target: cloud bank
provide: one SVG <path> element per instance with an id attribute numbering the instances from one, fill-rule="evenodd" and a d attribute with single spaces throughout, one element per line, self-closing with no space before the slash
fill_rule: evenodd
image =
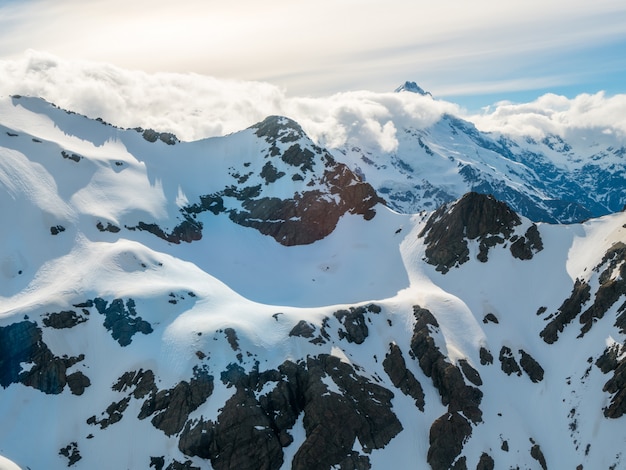
<path id="1" fill-rule="evenodd" d="M 356 141 L 392 153 L 397 147 L 397 133 L 405 127 L 426 128 L 446 113 L 456 115 L 472 121 L 481 130 L 536 137 L 550 133 L 565 135 L 581 129 L 598 129 L 620 136 L 626 135 L 626 95 L 607 96 L 603 93 L 580 95 L 572 99 L 550 94 L 528 104 L 501 103 L 479 115 L 469 116 L 456 104 L 411 93 L 379 93 L 367 91 L 344 92 L 318 98 L 289 96 L 279 87 L 263 82 L 224 80 L 192 73 L 150 73 L 128 70 L 106 64 L 74 60 L 65 60 L 46 53 L 30 51 L 19 59 L 0 61 L 0 95 L 17 94 L 42 97 L 63 108 L 75 111 L 93 118 L 99 117 L 120 127 L 142 127 L 175 133 L 182 140 L 193 140 L 226 134 L 246 128 L 270 115 L 284 115 L 296 120 L 313 139 L 323 145 L 334 148 Z"/>
<path id="2" fill-rule="evenodd" d="M 621 0 L 523 0 L 432 1 L 422 0 L 334 0 L 298 1 L 280 0 L 219 2 L 214 0 L 187 0 L 180 2 L 165 0 L 53 0 L 11 0 L 0 3 L 0 58 L 16 59 L 25 49 L 45 50 L 62 57 L 105 62 L 146 71 L 192 72 L 212 76 L 269 82 L 285 88 L 292 94 L 321 96 L 343 91 L 366 88 L 381 91 L 393 89 L 397 80 L 416 79 L 439 97 L 519 90 L 542 89 L 575 83 L 589 83 L 583 75 L 593 72 L 595 82 L 606 75 L 605 65 L 612 60 L 614 69 L 624 71 L 623 50 L 626 39 L 626 3 Z"/>

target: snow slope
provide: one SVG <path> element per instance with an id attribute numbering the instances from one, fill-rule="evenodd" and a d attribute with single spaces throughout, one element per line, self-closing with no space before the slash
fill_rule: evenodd
<path id="1" fill-rule="evenodd" d="M 254 201 L 291 201 L 308 191 L 316 191 L 309 210 L 322 200 L 340 208 L 349 194 L 337 191 L 327 172 L 344 170 L 287 119 L 272 119 L 273 141 L 256 126 L 228 136 L 186 143 L 169 136 L 122 129 L 61 110 L 41 100 L 21 97 L 0 101 L 0 241 L 0 454 L 27 468 L 311 468 L 312 462 L 323 468 L 536 468 L 624 468 L 625 319 L 626 213 L 621 212 L 573 225 L 536 224 L 524 216 L 496 234 L 479 225 L 476 236 L 467 227 L 486 213 L 516 218 L 489 198 L 477 196 L 465 218 L 455 212 L 467 199 L 452 202 L 437 213 L 399 214 L 378 202 L 374 215 L 346 209 L 328 235 L 311 243 L 290 245 L 237 217 Z M 462 225 L 464 237 L 437 254 L 427 233 L 440 222 Z M 443 274 L 433 257 L 465 247 L 468 254 Z M 307 158 L 294 165 L 282 158 L 296 143 Z M 225 210 L 188 210 L 203 199 L 222 202 Z M 241 188 L 259 187 L 257 197 L 243 197 Z M 340 173 L 350 187 L 361 183 L 349 173 Z M 316 219 L 307 219 L 295 232 L 307 232 Z M 589 295 L 572 296 L 578 282 Z M 529 243 L 535 226 L 541 243 Z M 520 239 L 531 248 L 516 252 Z M 504 165 L 493 152 L 492 165 Z M 544 332 L 551 324 L 556 339 Z M 455 181 L 453 173 L 440 181 Z M 271 161 L 274 171 L 262 170 Z"/>

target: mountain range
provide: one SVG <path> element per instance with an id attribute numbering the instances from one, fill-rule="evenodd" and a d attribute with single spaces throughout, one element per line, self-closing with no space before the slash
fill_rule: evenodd
<path id="1" fill-rule="evenodd" d="M 398 128 L 398 147 L 390 152 L 365 141 L 327 148 L 309 138 L 297 121 L 276 115 L 233 134 L 191 142 L 151 129 L 126 129 L 59 108 L 39 98 L 15 96 L 0 99 L 0 387 L 0 468 L 309 469 L 430 468 L 434 469 L 625 468 L 626 358 L 626 183 L 623 137 L 599 133 L 576 136 L 519 137 L 486 133 L 460 118 L 447 114 L 430 126 Z M 433 98 L 416 84 L 408 82 L 396 91 Z"/>

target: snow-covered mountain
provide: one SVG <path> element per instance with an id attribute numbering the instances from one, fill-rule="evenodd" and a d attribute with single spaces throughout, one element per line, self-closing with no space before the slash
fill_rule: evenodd
<path id="1" fill-rule="evenodd" d="M 0 467 L 11 469 L 9 459 L 23 468 L 287 469 L 478 468 L 624 468 L 626 432 L 626 213 L 614 210 L 624 205 L 618 156 L 614 151 L 593 164 L 616 175 L 609 192 L 591 190 L 574 177 L 587 165 L 537 142 L 533 154 L 485 135 L 449 115 L 430 128 L 406 132 L 395 155 L 351 149 L 322 149 L 292 120 L 274 116 L 238 133 L 194 142 L 180 142 L 172 135 L 144 129 L 123 129 L 57 108 L 38 98 L 14 97 L 0 100 L 0 365 Z M 467 167 L 504 194 L 529 202 L 525 217 L 492 196 L 465 191 Z M 538 220 L 557 216 L 552 201 L 578 202 L 559 214 L 609 213 L 576 225 L 551 225 Z M 423 155 L 433 159 L 429 193 L 407 188 L 416 180 Z M 411 206 L 400 206 L 400 187 L 427 211 L 410 215 Z M 586 189 L 585 198 L 570 200 L 572 188 Z M 503 156 L 480 139 L 511 151 Z M 550 156 L 557 171 L 542 166 Z"/>
<path id="2" fill-rule="evenodd" d="M 535 221 L 570 223 L 608 214 L 622 209 L 626 200 L 626 149 L 623 136 L 592 130 L 579 130 L 575 139 L 549 134 L 540 138 L 524 135 L 507 135 L 481 132 L 471 123 L 453 115 L 446 114 L 429 127 L 414 126 L 403 121 L 396 123 L 398 147 L 394 151 L 384 152 L 374 144 L 350 142 L 336 150 L 351 168 L 374 186 L 391 208 L 404 213 L 415 213 L 425 210 L 432 210 L 446 202 L 450 202 L 470 191 L 493 195 L 509 204 L 513 209 Z M 421 96 L 431 96 L 413 82 L 406 82 L 397 92 L 411 92 Z"/>

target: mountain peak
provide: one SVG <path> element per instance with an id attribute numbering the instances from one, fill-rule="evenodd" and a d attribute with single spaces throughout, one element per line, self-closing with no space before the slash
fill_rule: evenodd
<path id="1" fill-rule="evenodd" d="M 543 244 L 536 228 L 529 229 L 525 235 L 512 237 L 515 227 L 522 223 L 520 217 L 505 203 L 497 200 L 492 196 L 471 191 L 455 202 L 441 206 L 431 215 L 419 236 L 425 236 L 426 248 L 426 260 L 444 274 L 453 267 L 457 267 L 470 260 L 469 240 L 477 240 L 479 244 L 478 261 L 487 262 L 489 249 L 508 240 L 512 243 L 511 252 L 514 257 L 521 259 L 531 259 L 534 252 L 541 251 Z"/>
<path id="2" fill-rule="evenodd" d="M 397 93 L 405 92 L 417 93 L 423 96 L 428 96 L 432 97 L 431 93 L 421 88 L 416 82 L 411 81 L 407 81 L 393 91 Z"/>
<path id="3" fill-rule="evenodd" d="M 274 115 L 267 117 L 262 121 L 250 127 L 256 130 L 255 134 L 259 137 L 264 137 L 269 141 L 274 141 L 279 140 L 284 143 L 291 142 L 299 140 L 306 136 L 300 125 L 295 121 L 287 117 Z"/>

